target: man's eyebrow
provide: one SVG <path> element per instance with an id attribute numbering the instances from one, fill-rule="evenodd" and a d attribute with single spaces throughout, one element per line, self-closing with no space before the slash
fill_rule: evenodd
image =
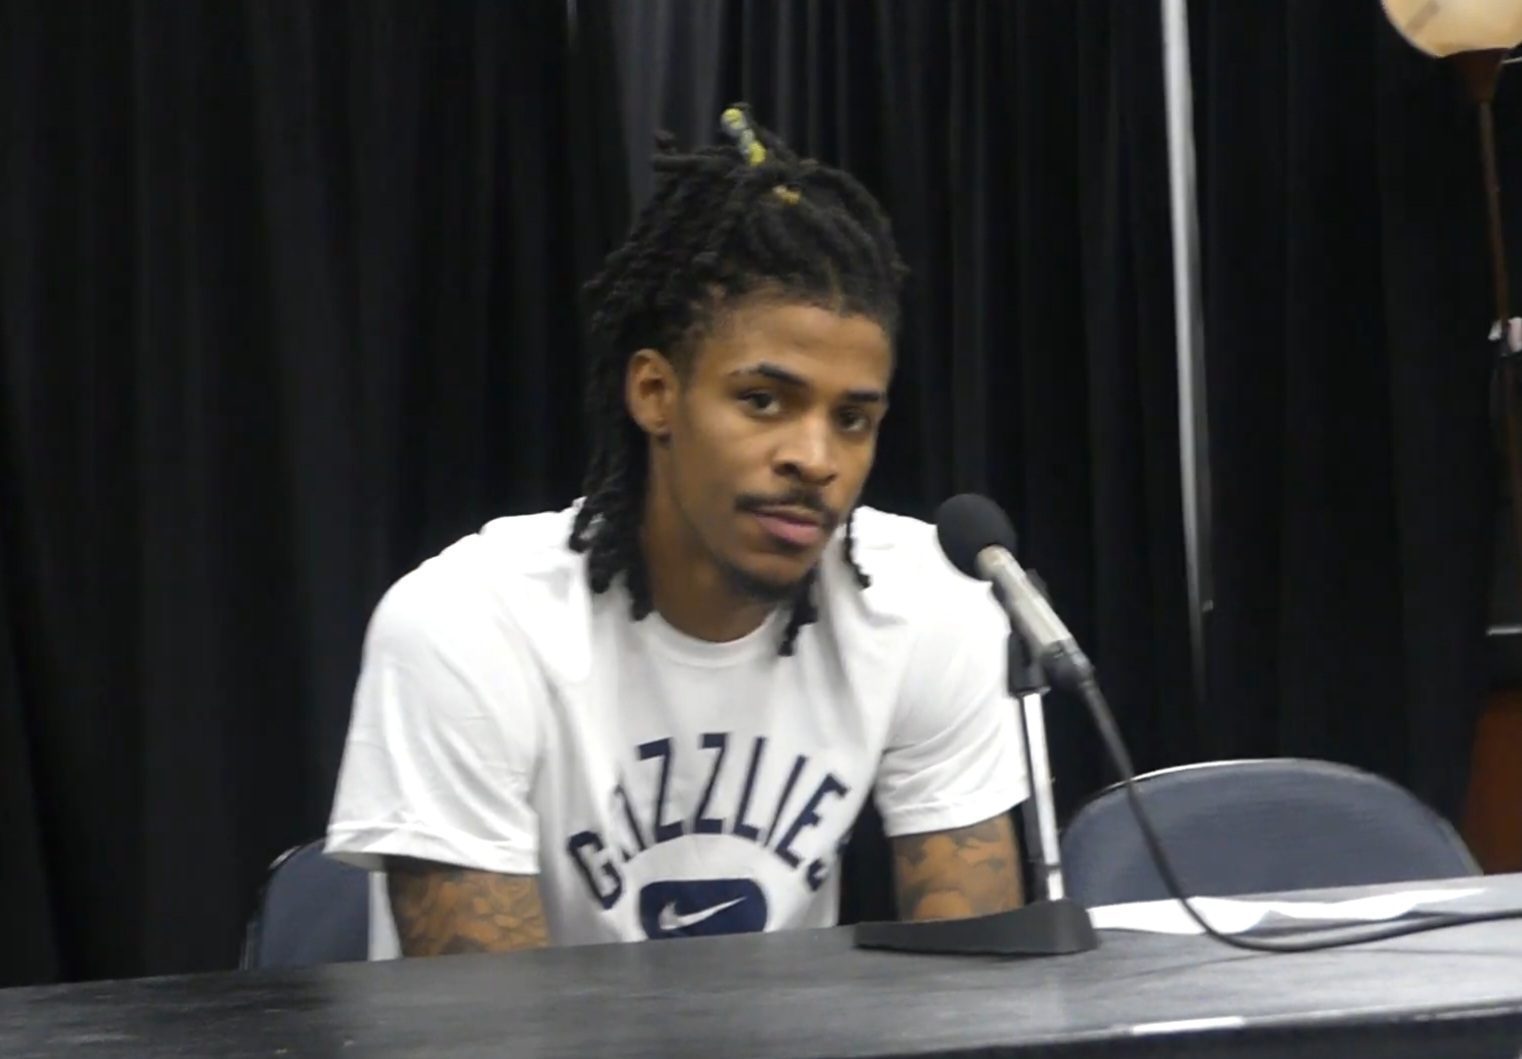
<path id="1" fill-rule="evenodd" d="M 752 375 L 760 376 L 790 387 L 806 390 L 810 385 L 807 379 L 778 365 L 766 362 L 761 362 L 735 369 L 729 373 L 731 378 Z M 846 392 L 845 397 L 850 402 L 863 404 L 884 403 L 887 397 L 883 391 L 875 389 L 854 389 Z"/>

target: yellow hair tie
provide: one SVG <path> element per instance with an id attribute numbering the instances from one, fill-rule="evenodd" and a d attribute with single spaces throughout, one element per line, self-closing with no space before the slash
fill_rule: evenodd
<path id="1" fill-rule="evenodd" d="M 744 111 L 739 107 L 729 107 L 721 115 L 721 126 L 736 142 L 742 155 L 752 167 L 763 163 L 767 158 L 767 151 L 754 132 Z M 798 189 L 784 184 L 780 184 L 772 189 L 777 198 L 788 205 L 795 205 L 801 200 L 801 193 Z"/>
<path id="2" fill-rule="evenodd" d="M 743 158 L 752 166 L 761 164 L 767 157 L 767 151 L 755 135 L 743 111 L 737 107 L 730 107 L 721 114 L 721 125 L 736 141 Z"/>

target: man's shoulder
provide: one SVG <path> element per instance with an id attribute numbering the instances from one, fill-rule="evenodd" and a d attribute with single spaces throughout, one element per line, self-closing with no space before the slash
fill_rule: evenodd
<path id="1" fill-rule="evenodd" d="M 858 545 L 887 550 L 916 549 L 935 545 L 935 529 L 932 524 L 921 519 L 866 506 L 856 508 L 853 517 L 853 529 Z"/>
<path id="2" fill-rule="evenodd" d="M 964 590 L 977 584 L 955 570 L 940 548 L 934 525 L 921 519 L 866 507 L 857 508 L 853 521 L 854 557 L 857 564 L 872 580 L 874 588 L 883 590 L 872 594 L 892 598 L 907 596 L 911 602 L 927 593 Z"/>
<path id="3" fill-rule="evenodd" d="M 862 590 L 841 563 L 832 565 L 826 602 L 844 660 L 858 686 L 888 688 L 899 702 L 918 701 L 926 688 L 939 687 L 949 679 L 949 670 L 966 651 L 979 656 L 986 648 L 997 658 L 1008 627 L 986 583 L 960 574 L 941 550 L 934 525 L 923 520 L 860 507 L 853 522 L 854 560 L 871 583 Z"/>
<path id="4" fill-rule="evenodd" d="M 864 607 L 878 617 L 903 622 L 920 631 L 918 635 L 958 637 L 975 626 L 1003 630 L 1004 620 L 987 583 L 967 576 L 954 567 L 941 549 L 935 525 L 920 519 L 861 507 L 854 524 L 856 565 L 871 579 L 871 586 L 858 594 Z"/>
<path id="5" fill-rule="evenodd" d="M 573 573 L 579 566 L 579 557 L 568 545 L 575 509 L 501 517 L 486 523 L 481 529 L 454 542 L 404 576 L 398 584 L 414 582 L 427 587 L 456 589 L 464 586 L 487 592 L 518 582 Z"/>
<path id="6" fill-rule="evenodd" d="M 544 638 L 564 640 L 570 634 L 578 603 L 584 596 L 583 562 L 568 545 L 574 509 L 498 518 L 416 566 L 392 584 L 375 609 L 368 638 L 372 648 L 383 645 L 406 652 L 423 647 L 451 652 L 497 651 L 505 639 L 533 652 Z"/>
<path id="7" fill-rule="evenodd" d="M 578 556 L 569 546 L 576 507 L 557 510 L 496 518 L 446 552 L 475 541 L 482 560 L 493 570 L 509 575 L 529 574 L 534 575 L 563 570 L 574 564 Z"/>

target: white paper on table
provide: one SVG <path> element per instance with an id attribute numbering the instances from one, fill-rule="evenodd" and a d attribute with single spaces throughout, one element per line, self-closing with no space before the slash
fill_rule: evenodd
<path id="1" fill-rule="evenodd" d="M 1300 920 L 1339 922 L 1369 922 L 1395 919 L 1424 906 L 1448 902 L 1484 892 L 1483 888 L 1400 891 L 1338 901 L 1256 900 L 1213 897 L 1190 897 L 1190 903 L 1219 933 L 1232 934 L 1244 932 L 1274 915 Z M 1202 930 L 1177 900 L 1170 899 L 1095 907 L 1089 911 L 1095 929 L 1126 930 L 1170 934 L 1202 934 Z"/>

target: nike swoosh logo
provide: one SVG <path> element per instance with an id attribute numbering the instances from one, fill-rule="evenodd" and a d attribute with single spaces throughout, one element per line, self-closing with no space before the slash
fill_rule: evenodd
<path id="1" fill-rule="evenodd" d="M 661 910 L 657 918 L 657 925 L 662 932 L 671 933 L 700 923 L 725 910 L 742 902 L 744 897 L 725 902 L 697 912 L 683 915 L 676 912 L 676 902 L 668 902 Z"/>

